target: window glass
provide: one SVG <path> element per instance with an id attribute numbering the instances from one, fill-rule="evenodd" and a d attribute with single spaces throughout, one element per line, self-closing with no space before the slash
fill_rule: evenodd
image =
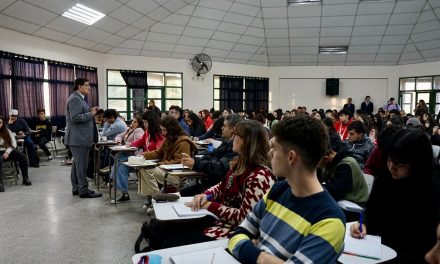
<path id="1" fill-rule="evenodd" d="M 111 98 L 126 98 L 127 96 L 127 90 L 125 86 L 108 86 L 108 97 Z"/>
<path id="2" fill-rule="evenodd" d="M 150 89 L 146 92 L 148 93 L 148 98 L 161 98 L 162 96 L 161 90 L 157 89 Z"/>
<path id="3" fill-rule="evenodd" d="M 181 87 L 182 85 L 182 83 L 181 74 L 175 74 L 167 73 L 165 74 L 166 82 L 165 86 Z"/>
<path id="4" fill-rule="evenodd" d="M 404 79 L 400 79 L 400 90 L 403 91 L 411 90 L 415 90 L 415 78 L 406 78 Z"/>
<path id="5" fill-rule="evenodd" d="M 111 85 L 126 85 L 126 84 L 120 73 L 120 71 L 108 71 L 108 84 Z"/>
<path id="6" fill-rule="evenodd" d="M 166 90 L 165 94 L 166 98 L 181 98 L 182 96 L 182 89 L 180 88 L 166 88 Z"/>
<path id="7" fill-rule="evenodd" d="M 147 81 L 149 86 L 164 86 L 164 74 L 162 73 L 157 73 L 149 72 L 147 75 Z"/>
<path id="8" fill-rule="evenodd" d="M 171 105 L 176 105 L 180 107 L 182 107 L 182 101 L 180 100 L 166 100 L 165 106 L 168 110 Z"/>
<path id="9" fill-rule="evenodd" d="M 220 76 L 214 76 L 214 88 L 220 88 Z"/>
<path id="10" fill-rule="evenodd" d="M 115 109 L 120 112 L 123 111 L 127 111 L 127 100 L 123 100 L 109 99 L 108 102 L 108 109 Z"/>
<path id="11" fill-rule="evenodd" d="M 417 78 L 416 85 L 416 90 L 431 90 L 432 88 L 432 77 L 423 77 L 421 78 Z"/>
<path id="12" fill-rule="evenodd" d="M 218 89 L 214 89 L 214 99 L 220 99 L 220 90 Z M 216 107 L 215 109 L 217 109 Z"/>

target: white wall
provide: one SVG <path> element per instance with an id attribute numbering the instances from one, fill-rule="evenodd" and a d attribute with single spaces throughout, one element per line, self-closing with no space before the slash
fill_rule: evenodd
<path id="1" fill-rule="evenodd" d="M 328 78 L 351 79 L 385 79 L 387 83 L 386 87 L 382 85 L 384 91 L 376 92 L 372 99 L 378 105 L 383 105 L 389 97 L 398 95 L 398 85 L 399 77 L 430 75 L 440 75 L 440 62 L 427 63 L 398 66 L 304 66 L 270 67 L 214 62 L 211 71 L 202 78 L 197 79 L 189 64 L 189 60 L 154 58 L 135 56 L 112 55 L 102 54 L 44 39 L 27 35 L 0 27 L 0 50 L 71 63 L 96 67 L 98 68 L 100 101 L 100 107 L 106 107 L 106 69 L 122 69 L 183 72 L 183 104 L 185 108 L 196 109 L 210 108 L 213 103 L 213 75 L 217 74 L 264 77 L 270 78 L 270 87 L 269 104 L 271 110 L 285 104 L 285 98 L 289 98 L 281 84 L 283 79 L 324 79 Z M 342 100 L 350 94 L 350 87 L 346 94 L 342 94 L 338 100 Z M 327 98 L 323 98 L 317 104 L 328 104 Z M 354 104 L 360 105 L 359 99 L 355 99 Z M 300 92 L 307 94 L 312 91 L 306 90 Z M 313 88 L 322 91 L 323 89 L 319 84 L 319 88 Z M 383 98 L 374 98 L 381 95 L 382 93 Z"/>
<path id="2" fill-rule="evenodd" d="M 382 98 L 386 98 L 386 92 L 388 89 L 388 79 L 339 79 L 339 96 L 326 96 L 326 79 L 305 79 L 301 78 L 295 79 L 290 78 L 284 79 L 279 79 L 280 83 L 280 90 L 283 96 L 280 96 L 278 106 L 284 110 L 292 109 L 292 106 L 306 106 L 310 110 L 314 108 L 335 109 L 341 110 L 348 97 L 352 97 L 356 109 L 360 108 L 361 102 L 363 102 L 366 95 L 371 95 L 372 101 L 376 99 L 375 110 L 382 105 Z"/>

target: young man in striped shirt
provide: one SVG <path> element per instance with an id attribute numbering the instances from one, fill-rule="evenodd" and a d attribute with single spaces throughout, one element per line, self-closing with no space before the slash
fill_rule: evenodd
<path id="1" fill-rule="evenodd" d="M 317 165 L 329 146 L 328 134 L 321 122 L 305 115 L 301 115 L 280 121 L 272 130 L 274 137 L 271 142 L 270 156 L 273 174 L 286 179 L 275 184 L 271 189 L 247 216 L 229 242 L 228 248 L 241 263 L 335 263 L 342 252 L 345 232 L 345 216 L 328 192 L 324 190 L 317 178 L 316 171 Z"/>

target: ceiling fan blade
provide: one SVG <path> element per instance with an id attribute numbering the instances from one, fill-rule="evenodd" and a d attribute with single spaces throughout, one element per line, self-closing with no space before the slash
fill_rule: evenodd
<path id="1" fill-rule="evenodd" d="M 205 68 L 208 73 L 209 70 L 207 66 L 206 63 L 202 62 L 202 69 Z"/>
<path id="2" fill-rule="evenodd" d="M 195 56 L 196 61 L 199 63 L 201 63 L 201 62 L 198 57 L 199 56 Z"/>

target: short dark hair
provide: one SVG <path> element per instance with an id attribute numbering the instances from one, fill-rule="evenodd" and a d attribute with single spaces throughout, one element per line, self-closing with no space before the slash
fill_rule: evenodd
<path id="1" fill-rule="evenodd" d="M 78 87 L 81 86 L 85 84 L 87 82 L 88 82 L 90 81 L 86 78 L 77 78 L 76 80 L 75 78 L 73 90 L 76 91 L 80 88 Z"/>
<path id="2" fill-rule="evenodd" d="M 43 108 L 39 108 L 41 109 L 37 109 L 37 114 L 38 116 L 41 112 L 45 113 L 45 109 Z"/>
<path id="3" fill-rule="evenodd" d="M 329 139 L 327 131 L 324 125 L 318 120 L 306 115 L 297 115 L 299 116 L 289 117 L 284 119 L 275 124 L 272 130 L 272 134 L 285 150 L 292 149 L 298 152 L 305 167 L 309 169 L 316 169 L 318 163 L 328 149 Z"/>
<path id="4" fill-rule="evenodd" d="M 212 119 L 217 119 L 221 117 L 222 116 L 222 112 L 217 110 L 213 112 L 212 115 Z"/>
<path id="5" fill-rule="evenodd" d="M 169 111 L 174 110 L 175 110 L 180 114 L 178 115 L 182 116 L 182 110 L 179 106 L 175 105 L 171 105 L 169 108 Z"/>
<path id="6" fill-rule="evenodd" d="M 343 115 L 348 115 L 351 119 L 352 115 L 351 111 L 350 111 L 346 109 L 343 109 L 339 111 L 338 116 Z"/>
<path id="7" fill-rule="evenodd" d="M 394 101 L 395 99 L 396 98 L 392 97 L 391 96 L 390 101 Z"/>
<path id="8" fill-rule="evenodd" d="M 364 134 L 366 133 L 366 129 L 364 124 L 361 121 L 357 120 L 355 121 L 353 121 L 348 127 L 348 131 L 353 130 L 357 133 Z"/>
<path id="9" fill-rule="evenodd" d="M 106 118 L 109 118 L 114 117 L 116 119 L 118 116 L 118 114 L 116 110 L 114 109 L 109 109 L 105 110 L 103 115 L 105 119 Z"/>

